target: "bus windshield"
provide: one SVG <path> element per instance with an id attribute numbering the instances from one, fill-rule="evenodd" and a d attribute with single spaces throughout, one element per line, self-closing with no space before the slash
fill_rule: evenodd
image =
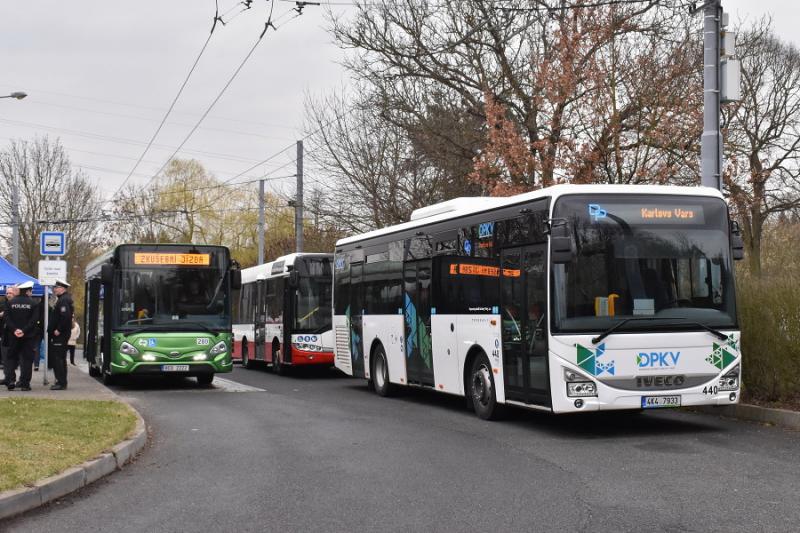
<path id="1" fill-rule="evenodd" d="M 736 314 L 726 205 L 721 199 L 683 196 L 596 196 L 565 196 L 556 203 L 553 215 L 555 221 L 565 221 L 576 246 L 576 255 L 570 263 L 553 265 L 553 288 L 554 332 L 595 332 L 605 330 L 625 318 L 648 317 L 645 321 L 632 321 L 622 329 L 697 329 L 697 323 L 714 328 L 736 328 Z"/>
<path id="2" fill-rule="evenodd" d="M 115 321 L 117 326 L 126 329 L 135 329 L 152 326 L 180 326 L 189 329 L 207 329 L 218 330 L 230 327 L 229 283 L 226 264 L 215 253 L 207 266 L 143 265 L 123 261 L 123 265 L 117 271 L 115 283 L 117 303 Z"/>
<path id="3" fill-rule="evenodd" d="M 308 333 L 321 333 L 332 328 L 332 279 L 331 262 L 329 258 L 304 258 L 296 262 L 295 267 L 298 272 L 298 285 L 295 295 L 295 316 L 294 331 Z"/>

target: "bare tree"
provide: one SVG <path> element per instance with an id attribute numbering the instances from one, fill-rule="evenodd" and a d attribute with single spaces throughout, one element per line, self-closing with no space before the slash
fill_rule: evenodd
<path id="1" fill-rule="evenodd" d="M 772 31 L 770 21 L 764 19 L 742 34 L 738 48 L 742 66 L 742 100 L 725 111 L 728 163 L 724 178 L 736 215 L 741 222 L 751 272 L 757 276 L 761 271 L 762 239 L 765 223 L 778 214 L 800 211 L 800 51 L 794 46 L 779 39 Z"/>

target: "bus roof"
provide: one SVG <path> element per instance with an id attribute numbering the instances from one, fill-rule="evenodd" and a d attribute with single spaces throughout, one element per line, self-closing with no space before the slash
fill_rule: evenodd
<path id="1" fill-rule="evenodd" d="M 298 258 L 316 257 L 323 258 L 333 258 L 333 253 L 307 253 L 294 253 L 281 256 L 270 262 L 242 269 L 242 283 L 247 283 L 262 279 L 280 276 L 286 274 L 293 269 L 295 263 Z"/>
<path id="2" fill-rule="evenodd" d="M 466 197 L 453 199 L 418 209 L 411 213 L 410 221 L 338 240 L 336 246 L 345 245 L 380 236 L 427 225 L 433 223 L 524 203 L 543 198 L 550 198 L 554 200 L 561 196 L 572 194 L 650 194 L 715 197 L 723 199 L 721 192 L 714 188 L 695 186 L 651 185 L 570 184 L 562 184 L 508 197 Z"/>

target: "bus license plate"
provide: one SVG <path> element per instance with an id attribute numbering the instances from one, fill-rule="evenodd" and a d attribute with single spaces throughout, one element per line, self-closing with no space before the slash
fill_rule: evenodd
<path id="1" fill-rule="evenodd" d="M 680 407 L 681 403 L 681 396 L 677 395 L 672 396 L 641 396 L 641 406 L 643 409 L 654 408 L 665 408 Z"/>
<path id="2" fill-rule="evenodd" d="M 165 372 L 185 372 L 189 371 L 189 365 L 162 365 L 161 370 Z"/>

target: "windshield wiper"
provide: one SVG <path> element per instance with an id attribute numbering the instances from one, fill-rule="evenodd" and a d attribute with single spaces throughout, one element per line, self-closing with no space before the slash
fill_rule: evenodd
<path id="1" fill-rule="evenodd" d="M 661 317 L 631 317 L 623 320 L 615 324 L 596 337 L 592 338 L 591 342 L 595 344 L 599 343 L 609 335 L 625 324 L 631 321 L 660 320 L 679 320 L 684 321 L 685 317 L 671 317 L 667 318 Z M 709 332 L 721 340 L 727 340 L 728 336 L 721 332 L 711 327 L 699 322 L 691 321 L 686 322 L 682 322 L 682 324 L 688 324 L 697 326 Z M 666 326 L 670 324 L 662 324 Z"/>
<path id="2" fill-rule="evenodd" d="M 611 327 L 604 331 L 598 336 L 591 339 L 592 344 L 596 344 L 600 342 L 625 324 L 632 321 L 640 321 L 657 320 L 662 319 L 659 317 L 630 317 L 622 320 Z M 679 316 L 675 319 L 681 319 Z"/>

